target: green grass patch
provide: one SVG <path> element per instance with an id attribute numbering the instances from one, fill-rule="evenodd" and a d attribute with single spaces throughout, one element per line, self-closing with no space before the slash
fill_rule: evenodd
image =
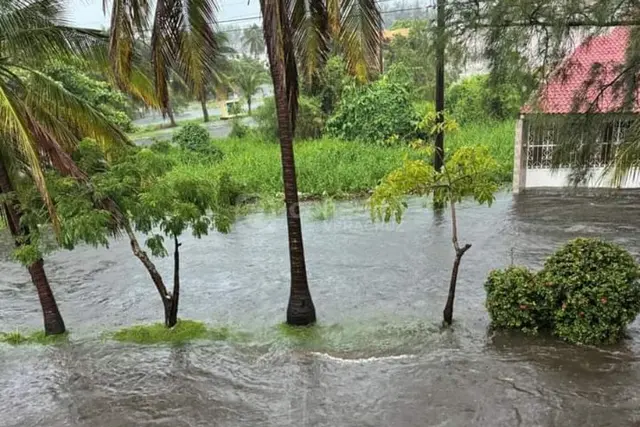
<path id="1" fill-rule="evenodd" d="M 298 188 L 302 199 L 334 198 L 341 199 L 367 195 L 387 173 L 401 166 L 404 156 L 412 151 L 405 146 L 384 147 L 362 143 L 325 138 L 320 140 L 302 141 L 295 144 L 296 171 L 298 178 Z M 279 145 L 265 142 L 254 136 L 241 139 L 228 138 L 213 141 L 224 153 L 224 158 L 219 167 L 224 168 L 238 182 L 243 186 L 243 193 L 259 195 L 269 211 L 278 210 L 281 205 L 281 196 L 283 189 Z M 500 166 L 498 179 L 505 183 L 511 181 L 513 166 L 513 146 L 515 125 L 513 121 L 468 124 L 445 137 L 445 148 L 449 152 L 463 146 L 474 145 L 486 145 Z"/>
<path id="2" fill-rule="evenodd" d="M 499 174 L 498 179 L 503 183 L 511 182 L 513 170 L 515 128 L 515 121 L 510 120 L 500 122 L 492 121 L 477 123 L 471 123 L 460 127 L 457 131 L 445 136 L 445 150 L 448 152 L 455 151 L 458 147 L 473 145 L 483 145 L 487 146 L 492 157 L 498 162 L 499 168 Z"/>
<path id="3" fill-rule="evenodd" d="M 39 331 L 27 334 L 24 334 L 18 331 L 13 331 L 15 332 L 0 333 L 0 341 L 11 345 L 34 344 L 39 344 L 44 345 L 55 344 L 68 341 L 68 332 L 58 335 L 45 335 L 44 331 Z"/>
<path id="4" fill-rule="evenodd" d="M 302 198 L 319 198 L 325 194 L 329 197 L 342 198 L 365 193 L 376 186 L 379 180 L 392 170 L 400 166 L 404 155 L 408 150 L 403 147 L 388 148 L 330 139 L 297 142 L 295 146 L 296 166 L 298 181 L 298 189 L 302 194 Z M 283 189 L 279 145 L 252 138 L 243 139 L 224 139 L 213 142 L 224 152 L 224 159 L 220 166 L 230 173 L 232 177 L 244 186 L 244 192 L 251 194 L 275 196 L 282 193 Z"/>
<path id="5" fill-rule="evenodd" d="M 228 328 L 208 328 L 204 323 L 190 320 L 179 320 L 176 326 L 172 328 L 168 328 L 162 323 L 157 323 L 149 325 L 139 325 L 121 329 L 113 334 L 112 338 L 118 341 L 125 342 L 131 342 L 139 344 L 174 343 L 183 343 L 199 339 L 226 340 L 230 335 Z"/>

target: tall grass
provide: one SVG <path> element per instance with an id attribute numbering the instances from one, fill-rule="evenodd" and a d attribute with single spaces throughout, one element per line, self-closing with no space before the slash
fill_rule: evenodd
<path id="1" fill-rule="evenodd" d="M 499 173 L 498 178 L 502 183 L 510 182 L 512 178 L 514 153 L 515 121 L 509 120 L 500 122 L 492 121 L 466 124 L 454 133 L 445 136 L 445 149 L 448 153 L 454 151 L 458 148 L 463 146 L 478 145 L 483 145 L 487 146 L 492 156 L 497 162 L 499 166 Z"/>
<path id="2" fill-rule="evenodd" d="M 297 142 L 295 146 L 296 169 L 298 178 L 298 189 L 304 198 L 317 198 L 325 196 L 337 198 L 364 194 L 375 187 L 380 179 L 393 170 L 400 166 L 404 157 L 410 150 L 405 147 L 384 147 L 361 143 L 329 139 Z M 234 179 L 242 185 L 244 192 L 272 198 L 281 195 L 283 190 L 279 146 L 272 143 L 266 143 L 255 137 L 249 137 L 242 139 L 221 139 L 213 142 L 224 152 L 224 159 L 219 166 L 231 174 Z M 462 146 L 483 144 L 487 146 L 494 157 L 500 165 L 499 178 L 501 182 L 509 182 L 512 176 L 513 160 L 513 142 L 515 125 L 513 121 L 468 124 L 445 137 L 445 151 L 450 152 Z"/>
<path id="3" fill-rule="evenodd" d="M 400 166 L 407 149 L 399 147 L 383 148 L 358 143 L 326 139 L 296 143 L 295 149 L 298 190 L 306 197 L 319 197 L 325 194 L 330 197 L 341 197 L 363 193 L 375 187 L 380 179 L 390 171 Z M 227 139 L 214 142 L 224 153 L 224 159 L 220 166 L 230 173 L 234 179 L 241 184 L 248 193 L 273 195 L 283 192 L 280 152 L 277 144 L 263 142 L 256 139 Z"/>

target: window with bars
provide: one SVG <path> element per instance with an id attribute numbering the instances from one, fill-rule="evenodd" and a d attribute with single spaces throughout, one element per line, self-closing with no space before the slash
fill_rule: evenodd
<path id="1" fill-rule="evenodd" d="M 562 137 L 562 133 L 558 123 L 549 122 L 544 124 L 538 123 L 532 124 L 527 127 L 526 154 L 526 164 L 528 169 L 546 169 L 551 168 L 552 164 L 554 151 L 558 145 L 558 140 Z M 627 119 L 615 119 L 605 124 L 599 136 L 599 145 L 592 155 L 589 164 L 592 167 L 603 167 L 609 164 L 613 160 L 618 145 L 624 141 L 625 134 L 631 125 L 631 121 Z"/>

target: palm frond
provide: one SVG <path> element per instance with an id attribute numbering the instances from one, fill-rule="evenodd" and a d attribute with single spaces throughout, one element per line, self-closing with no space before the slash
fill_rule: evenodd
<path id="1" fill-rule="evenodd" d="M 166 116 L 170 109 L 169 92 L 168 82 L 170 69 L 173 60 L 178 54 L 177 49 L 180 44 L 180 34 L 178 30 L 181 25 L 182 11 L 177 10 L 181 5 L 178 0 L 157 0 L 154 18 L 151 41 L 151 52 L 156 98 L 160 107 L 163 116 Z"/>
<path id="2" fill-rule="evenodd" d="M 109 59 L 111 64 L 113 75 L 118 86 L 121 90 L 125 90 L 129 77 L 133 58 L 135 38 L 134 26 L 125 0 L 113 0 L 111 15 L 109 42 Z"/>
<path id="3" fill-rule="evenodd" d="M 13 0 L 2 6 L 0 13 L 0 41 L 4 55 L 15 58 L 19 56 L 24 63 L 40 63 L 53 57 L 62 58 L 71 58 L 75 56 L 90 56 L 96 46 L 105 44 L 107 39 L 104 33 L 98 30 L 77 28 L 72 27 L 62 18 L 63 0 Z"/>
<path id="4" fill-rule="evenodd" d="M 26 86 L 25 103 L 36 121 L 42 121 L 38 126 L 45 130 L 63 146 L 71 147 L 80 139 L 84 137 L 93 138 L 105 148 L 131 144 L 125 134 L 99 111 L 89 104 L 66 89 L 58 82 L 47 75 L 31 68 L 22 67 L 20 68 L 29 73 L 29 82 Z M 68 138 L 69 132 L 74 134 L 75 138 Z"/>
<path id="5" fill-rule="evenodd" d="M 180 41 L 177 69 L 194 94 L 201 94 L 204 90 L 207 82 L 214 68 L 215 59 L 218 53 L 218 39 L 213 30 L 217 8 L 214 0 L 185 0 L 185 7 L 178 10 L 185 10 L 185 16 L 180 18 L 183 27 L 179 29 Z"/>
<path id="6" fill-rule="evenodd" d="M 330 38 L 328 17 L 326 8 L 323 0 L 291 0 L 291 25 L 294 33 L 293 42 L 296 49 L 296 56 L 299 62 L 302 73 L 307 81 L 311 82 L 312 78 L 323 66 L 326 62 L 329 51 L 329 38 Z"/>
<path id="7" fill-rule="evenodd" d="M 292 134 L 295 130 L 295 122 L 298 106 L 298 80 L 294 48 L 292 40 L 288 9 L 285 0 L 260 0 L 263 19 L 263 28 L 273 83 L 276 93 L 282 93 L 286 94 L 286 99 L 281 101 L 286 101 L 288 105 Z"/>
<path id="8" fill-rule="evenodd" d="M 49 212 L 55 232 L 58 232 L 60 228 L 54 205 L 49 195 L 41 166 L 40 158 L 34 136 L 29 127 L 28 112 L 26 107 L 15 92 L 6 86 L 2 80 L 0 80 L 0 139 L 4 143 L 12 144 L 17 152 L 21 154 L 28 166 L 35 185 L 39 192 Z"/>
<path id="9" fill-rule="evenodd" d="M 342 16 L 338 41 L 342 49 L 349 71 L 361 81 L 366 80 L 372 76 L 378 68 L 382 34 L 382 18 L 375 0 L 343 0 L 341 11 Z"/>

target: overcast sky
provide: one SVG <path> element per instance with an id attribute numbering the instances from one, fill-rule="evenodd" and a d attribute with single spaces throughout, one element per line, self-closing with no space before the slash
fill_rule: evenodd
<path id="1" fill-rule="evenodd" d="M 68 0 L 67 17 L 77 26 L 93 28 L 100 28 L 108 26 L 108 19 L 102 11 L 102 0 Z M 257 16 L 260 15 L 259 0 L 250 0 L 249 5 L 246 0 L 220 0 L 218 20 L 223 21 L 233 19 Z M 222 25 L 233 25 L 239 27 L 245 27 L 260 21 L 258 20 L 245 21 L 235 22 Z"/>

